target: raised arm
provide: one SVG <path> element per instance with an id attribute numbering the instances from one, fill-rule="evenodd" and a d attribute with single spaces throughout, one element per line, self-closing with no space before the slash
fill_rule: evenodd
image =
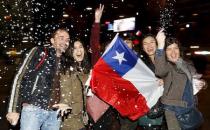
<path id="1" fill-rule="evenodd" d="M 161 29 L 157 34 L 156 38 L 158 45 L 158 47 L 156 51 L 155 60 L 155 74 L 160 77 L 164 77 L 167 73 L 169 69 L 169 67 L 166 60 L 165 51 L 164 49 L 165 45 L 165 39 L 166 37 L 163 29 Z"/>
<path id="2" fill-rule="evenodd" d="M 99 9 L 98 7 L 95 11 L 95 18 L 94 22 L 92 26 L 90 40 L 90 45 L 92 53 L 91 54 L 91 65 L 94 66 L 97 61 L 100 57 L 100 23 L 102 14 L 104 7 L 105 6 L 100 4 Z"/>

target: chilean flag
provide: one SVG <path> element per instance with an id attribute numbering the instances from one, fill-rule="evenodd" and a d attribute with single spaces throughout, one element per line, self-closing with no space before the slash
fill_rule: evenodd
<path id="1" fill-rule="evenodd" d="M 154 73 L 146 66 L 140 58 L 138 58 L 134 51 L 129 48 L 124 42 L 117 34 L 109 45 L 106 50 L 102 56 L 95 65 L 92 72 L 90 83 L 91 88 L 92 92 L 105 102 L 114 107 L 122 116 L 127 117 L 133 120 L 135 120 L 144 115 L 148 112 L 151 107 L 155 105 L 157 101 L 162 94 L 163 90 L 163 87 L 158 86 L 157 78 L 156 78 Z"/>

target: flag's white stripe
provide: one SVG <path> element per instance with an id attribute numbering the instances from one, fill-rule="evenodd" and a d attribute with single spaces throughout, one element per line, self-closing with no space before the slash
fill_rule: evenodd
<path id="1" fill-rule="evenodd" d="M 29 57 L 33 51 L 33 50 L 37 48 L 35 47 L 32 49 L 31 50 L 25 59 L 21 67 L 15 77 L 14 81 L 13 82 L 11 95 L 9 105 L 8 112 L 12 112 L 13 105 L 15 94 L 15 90 L 17 89 L 19 88 L 16 88 L 20 86 L 17 86 L 17 82 L 21 73 L 22 73 L 23 69 L 25 66 L 29 58 Z"/>
<path id="2" fill-rule="evenodd" d="M 122 77 L 123 78 L 129 81 L 136 87 L 139 92 L 140 93 L 144 96 L 147 102 L 148 107 L 150 108 L 155 105 L 160 96 L 163 94 L 163 85 L 162 87 L 158 86 L 157 78 L 156 78 L 154 73 L 139 59 L 138 58 L 137 64 Z"/>

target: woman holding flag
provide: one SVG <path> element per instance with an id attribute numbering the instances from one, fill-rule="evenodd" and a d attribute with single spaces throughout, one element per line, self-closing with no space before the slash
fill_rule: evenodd
<path id="1" fill-rule="evenodd" d="M 161 106 L 160 102 L 158 100 L 158 103 L 152 108 L 148 114 L 140 118 L 139 121 L 138 121 L 141 128 L 141 129 L 148 130 L 166 130 L 163 120 L 163 118 L 164 112 L 162 107 Z M 148 67 L 154 72 L 155 72 L 155 67 L 154 62 L 155 58 L 155 54 L 157 47 L 157 42 L 155 38 L 156 37 L 151 34 L 148 34 L 144 36 L 142 40 L 142 52 L 140 57 L 143 57 L 141 58 Z M 161 79 L 159 79 L 159 85 L 162 86 L 163 84 L 163 80 Z"/>
<path id="2" fill-rule="evenodd" d="M 91 48 L 93 54 L 95 53 L 93 52 L 100 49 L 98 47 L 99 45 L 99 40 L 97 40 L 99 37 L 99 31 L 100 33 L 99 29 L 97 31 L 97 27 L 98 29 L 99 27 L 99 24 L 95 24 L 98 23 L 96 22 L 101 20 L 98 20 L 97 19 L 97 13 L 100 13 L 96 11 L 98 10 L 96 10 L 95 15 L 95 21 L 96 21 L 93 26 L 91 33 L 91 36 L 98 36 L 96 37 L 91 37 L 91 40 L 95 40 L 95 42 L 91 42 L 91 43 L 95 43 L 94 44 L 90 46 L 95 48 Z M 132 130 L 136 128 L 137 124 L 137 122 L 135 121 L 130 121 L 129 119 L 125 118 L 120 120 L 121 130 Z M 96 60 L 98 60 L 97 56 L 98 56 L 100 55 L 91 55 L 93 56 L 92 58 L 93 66 L 96 62 Z M 104 115 L 107 115 L 107 111 L 101 118 L 102 120 L 106 119 Z M 103 122 L 105 123 L 100 124 L 100 123 L 98 124 L 102 126 L 100 127 L 104 127 L 105 124 L 103 124 L 108 122 L 104 121 Z M 95 126 L 97 126 L 98 123 L 97 122 L 92 124 Z M 125 47 L 127 48 L 130 52 L 132 48 L 131 46 L 129 50 L 127 47 L 129 47 L 130 46 Z M 116 56 L 114 57 L 112 58 L 120 58 Z M 99 89 L 101 89 L 102 86 L 97 86 L 100 87 Z M 124 98 L 123 95 L 121 95 L 121 97 L 122 98 Z M 127 106 L 128 107 L 127 109 L 131 108 L 129 107 L 131 106 Z M 122 60 L 126 61 L 126 60 L 122 58 Z M 123 89 L 123 88 L 119 88 L 121 92 L 121 89 Z M 116 127 L 115 130 L 118 130 Z M 94 54 L 98 54 L 100 53 L 96 53 Z M 130 112 L 126 112 L 124 113 L 128 113 Z M 98 128 L 96 129 L 100 129 L 102 128 Z M 131 55 L 134 53 L 132 52 L 131 52 L 132 54 Z M 125 42 L 121 43 L 124 44 L 124 43 Z M 121 63 L 120 60 L 119 63 Z M 154 75 L 154 74 L 155 73 L 151 74 Z M 155 76 L 154 79 L 156 79 Z M 126 46 L 125 44 L 124 46 Z M 100 51 L 96 51 L 98 52 Z M 101 67 L 100 69 L 102 69 Z M 151 79 L 153 79 L 152 77 Z M 142 86 L 141 84 L 140 86 Z M 112 89 L 111 87 L 110 89 Z M 140 103 L 139 105 L 141 105 Z M 131 111 L 130 109 L 129 111 Z M 139 113 L 141 113 L 140 111 Z M 102 83 L 103 85 L 103 82 Z M 88 104 L 88 101 L 87 102 Z"/>

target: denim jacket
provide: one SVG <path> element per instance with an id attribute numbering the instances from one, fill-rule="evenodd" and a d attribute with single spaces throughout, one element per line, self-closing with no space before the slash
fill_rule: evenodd
<path id="1" fill-rule="evenodd" d="M 195 95 L 194 97 L 193 92 L 192 83 L 189 81 L 191 80 L 187 80 L 184 90 L 184 91 L 182 98 L 184 102 L 185 100 L 187 103 L 187 107 L 174 106 L 168 105 L 164 105 L 165 109 L 167 109 L 171 111 L 174 111 L 176 115 L 179 115 L 184 113 L 190 110 L 190 108 L 194 107 L 195 105 L 195 101 L 194 103 L 195 99 Z"/>

